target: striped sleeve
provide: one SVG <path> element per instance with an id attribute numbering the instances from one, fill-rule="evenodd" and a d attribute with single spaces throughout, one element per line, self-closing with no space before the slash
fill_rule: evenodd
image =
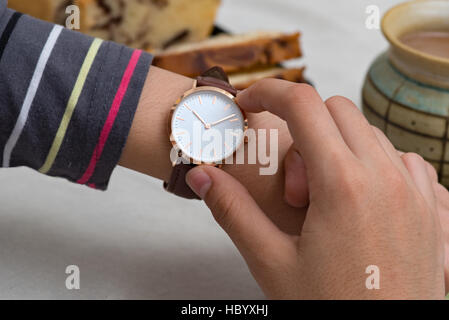
<path id="1" fill-rule="evenodd" d="M 6 10 L 7 0 L 0 0 L 0 19 L 1 19 Z"/>
<path id="2" fill-rule="evenodd" d="M 148 53 L 128 48 L 114 43 L 92 38 L 82 34 L 26 16 L 8 9 L 1 11 L 4 0 L 0 0 L 0 92 L 0 159 L 4 168 L 22 166 L 27 166 L 47 175 L 65 178 L 71 181 L 98 189 L 106 190 L 110 177 L 119 160 L 126 141 L 152 58 Z"/>

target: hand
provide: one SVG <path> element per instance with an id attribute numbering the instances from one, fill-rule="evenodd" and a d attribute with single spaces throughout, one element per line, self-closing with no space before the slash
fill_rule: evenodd
<path id="1" fill-rule="evenodd" d="M 171 145 L 168 140 L 167 129 L 167 121 L 168 113 L 174 101 L 187 91 L 191 89 L 194 83 L 192 79 L 152 66 L 145 84 L 127 141 L 120 160 L 120 165 L 125 167 L 165 181 L 169 180 L 172 169 L 170 158 Z M 283 199 L 284 174 L 282 162 L 279 162 L 279 169 L 274 176 L 260 176 L 259 169 L 265 164 L 249 165 L 227 165 L 223 167 L 224 171 L 235 177 L 246 187 L 259 206 L 264 210 L 272 221 L 283 231 L 294 234 L 303 223 L 305 216 L 305 209 L 299 210 L 288 205 Z M 247 114 L 249 123 L 254 130 L 278 128 L 279 138 L 278 159 L 284 159 L 292 140 L 284 121 L 267 112 L 257 114 Z"/>
<path id="2" fill-rule="evenodd" d="M 366 120 L 351 102 L 342 98 L 333 98 L 324 103 L 311 87 L 278 80 L 263 80 L 239 95 L 237 99 L 241 107 L 250 112 L 271 111 L 287 121 L 296 151 L 301 154 L 306 170 L 309 204 L 302 234 L 298 225 L 296 236 L 287 234 L 275 226 L 240 184 L 224 172 L 212 167 L 199 167 L 190 172 L 187 179 L 192 188 L 205 200 L 217 220 L 233 240 L 246 260 L 254 276 L 269 298 L 444 298 L 443 248 L 435 194 L 427 170 L 416 161 L 409 162 L 416 168 L 410 173 L 395 150 L 390 149 L 380 141 Z M 381 290 L 369 290 L 365 287 L 366 267 L 374 264 L 380 268 Z"/>
<path id="3" fill-rule="evenodd" d="M 202 122 L 206 129 L 208 129 L 212 126 L 210 124 L 206 123 L 206 121 L 194 110 L 189 108 L 196 117 Z"/>
<path id="4" fill-rule="evenodd" d="M 417 176 L 417 165 L 412 165 L 414 160 L 420 162 L 419 167 L 425 166 L 432 182 L 432 186 L 435 194 L 437 205 L 437 210 L 440 220 L 441 228 L 442 226 L 445 257 L 445 270 L 446 292 L 447 294 L 449 291 L 449 191 L 442 185 L 438 181 L 438 176 L 434 167 L 429 163 L 420 157 L 413 154 L 398 152 L 400 155 L 402 160 L 411 174 Z M 379 129 L 378 134 L 381 135 L 385 139 L 387 139 Z"/>
<path id="5" fill-rule="evenodd" d="M 234 117 L 235 117 L 235 114 L 231 114 L 233 115 L 230 115 L 222 119 L 212 123 L 211 126 L 214 126 L 225 121 Z"/>
<path id="6" fill-rule="evenodd" d="M 404 153 L 398 150 L 397 153 L 412 176 L 419 176 L 419 169 L 426 168 L 428 176 L 430 177 L 437 204 L 437 209 L 443 232 L 443 238 L 445 250 L 445 270 L 446 292 L 449 292 L 449 191 L 439 183 L 437 173 L 434 167 L 428 162 L 418 155 L 411 153 Z M 293 207 L 303 208 L 308 206 L 309 195 L 308 191 L 306 171 L 302 157 L 295 151 L 294 146 L 289 149 L 284 161 L 285 177 L 284 197 L 287 203 Z M 382 131 L 375 127 L 372 128 L 380 142 L 386 149 L 393 153 L 394 147 Z M 425 185 L 423 181 L 416 182 Z"/>
<path id="7" fill-rule="evenodd" d="M 449 193 L 447 189 L 436 181 L 434 180 L 433 184 L 434 190 L 437 200 L 437 210 L 440 218 L 440 222 L 442 227 L 443 233 L 443 238 L 445 249 L 445 272 L 446 290 L 447 294 L 449 291 Z"/>

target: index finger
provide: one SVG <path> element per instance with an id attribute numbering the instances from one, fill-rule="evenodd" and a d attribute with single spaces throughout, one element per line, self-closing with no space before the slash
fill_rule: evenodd
<path id="1" fill-rule="evenodd" d="M 295 148 L 299 151 L 304 160 L 307 170 L 310 170 L 319 165 L 328 166 L 330 161 L 334 161 L 336 155 L 350 152 L 335 123 L 325 104 L 314 88 L 309 85 L 303 84 L 298 84 L 282 80 L 272 79 L 264 79 L 238 94 L 236 101 L 243 110 L 250 112 L 257 112 L 268 111 L 278 116 L 286 121 L 293 139 Z M 320 170 L 324 169 L 320 166 Z"/>

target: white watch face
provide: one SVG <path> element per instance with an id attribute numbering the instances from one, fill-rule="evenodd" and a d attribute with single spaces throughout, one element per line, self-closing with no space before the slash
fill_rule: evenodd
<path id="1" fill-rule="evenodd" d="M 177 106 L 173 114 L 171 122 L 172 137 L 175 141 L 177 145 L 186 156 L 198 162 L 213 163 L 220 162 L 233 155 L 234 153 L 242 143 L 244 138 L 245 120 L 241 110 L 231 98 L 224 94 L 213 90 L 205 90 L 203 89 L 192 93 L 183 98 Z"/>

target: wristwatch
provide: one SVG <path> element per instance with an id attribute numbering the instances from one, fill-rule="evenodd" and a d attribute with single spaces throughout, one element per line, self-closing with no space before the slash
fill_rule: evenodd
<path id="1" fill-rule="evenodd" d="M 185 180 L 186 173 L 197 165 L 204 165 L 221 166 L 228 159 L 233 158 L 235 153 L 245 141 L 245 133 L 248 127 L 248 122 L 245 114 L 234 101 L 237 91 L 229 82 L 227 75 L 221 67 L 213 67 L 197 78 L 192 89 L 184 93 L 176 102 L 171 109 L 169 119 L 169 135 L 172 146 L 171 159 L 173 167 L 170 180 L 164 183 L 164 187 L 167 191 L 187 199 L 198 199 L 197 195 L 190 189 Z"/>

